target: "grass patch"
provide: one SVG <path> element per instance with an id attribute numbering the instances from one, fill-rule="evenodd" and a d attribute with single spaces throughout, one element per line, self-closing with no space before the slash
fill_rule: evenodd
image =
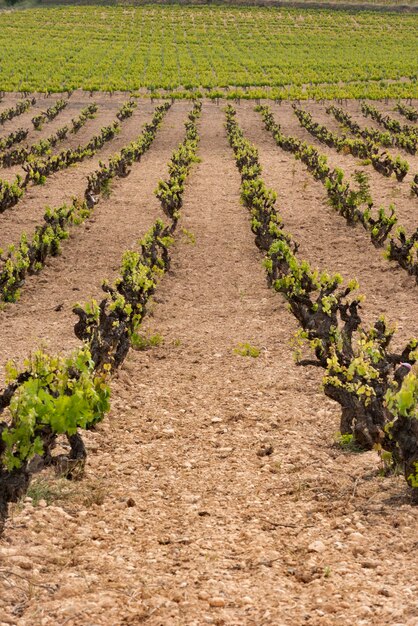
<path id="1" fill-rule="evenodd" d="M 254 346 L 247 342 L 239 343 L 237 347 L 234 349 L 234 353 L 241 356 L 248 357 L 256 358 L 260 356 L 261 351 L 258 347 Z"/>
<path id="2" fill-rule="evenodd" d="M 149 349 L 163 345 L 164 339 L 161 334 L 157 333 L 151 335 L 146 333 L 134 333 L 131 337 L 131 344 L 133 349 L 141 351 Z"/>
<path id="3" fill-rule="evenodd" d="M 335 436 L 335 442 L 343 451 L 357 453 L 364 452 L 363 448 L 357 444 L 354 438 L 354 435 L 350 434 L 341 434 L 339 431 Z"/>

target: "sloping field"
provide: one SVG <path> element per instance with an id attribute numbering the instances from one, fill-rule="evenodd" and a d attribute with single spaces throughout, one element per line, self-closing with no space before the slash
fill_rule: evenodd
<path id="1" fill-rule="evenodd" d="M 84 6 L 37 9 L 0 13 L 0 89 L 7 91 L 62 91 L 80 88 L 87 90 L 169 90 L 211 89 L 214 98 L 218 88 L 231 88 L 245 98 L 247 88 L 259 88 L 252 96 L 296 98 L 303 97 L 417 97 L 416 15 L 401 14 L 265 8 L 160 6 L 120 7 Z"/>

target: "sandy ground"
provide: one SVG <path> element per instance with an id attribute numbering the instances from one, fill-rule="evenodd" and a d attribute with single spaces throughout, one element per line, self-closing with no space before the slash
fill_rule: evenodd
<path id="1" fill-rule="evenodd" d="M 254 244 L 247 212 L 239 203 L 239 177 L 226 139 L 222 108 L 207 102 L 200 123 L 200 163 L 193 167 L 186 190 L 183 213 L 170 271 L 160 283 L 143 331 L 163 338 L 160 347 L 132 353 L 112 383 L 112 412 L 96 431 L 84 435 L 90 453 L 85 478 L 72 484 L 48 475 L 37 478 L 24 502 L 14 505 L 0 545 L 0 624 L 33 625 L 220 625 L 417 626 L 416 509 L 410 504 L 403 477 L 382 478 L 376 453 L 348 454 L 335 444 L 340 409 L 320 392 L 320 372 L 294 365 L 291 339 L 297 327 L 282 298 L 267 288 L 261 257 Z M 88 225 L 75 229 L 62 254 L 24 288 L 21 301 L 1 312 L 1 359 L 23 355 L 41 339 L 53 349 L 67 349 L 76 343 L 71 334 L 71 301 L 75 286 L 77 299 L 99 294 L 100 280 L 116 271 L 119 254 L 137 238 L 160 213 L 153 192 L 158 178 L 166 175 L 166 162 L 183 134 L 182 123 L 191 105 L 180 103 L 169 112 L 150 151 L 95 212 Z M 361 229 L 349 229 L 327 204 L 323 186 L 313 180 L 304 166 L 276 146 L 249 102 L 238 106 L 238 118 L 249 138 L 259 146 L 265 181 L 278 191 L 278 203 L 286 226 L 301 243 L 301 253 L 315 265 L 359 279 L 366 297 L 365 318 L 371 321 L 382 312 L 399 323 L 400 341 L 414 334 L 418 303 L 416 285 L 375 251 Z M 241 341 L 260 348 L 259 358 L 241 357 L 233 351 Z M 291 113 L 282 109 L 280 122 L 296 128 Z M 62 301 L 65 305 L 59 314 L 52 309 Z M 59 179 L 49 187 L 61 193 Z M 272 447 L 271 455 L 262 455 L 267 445 Z"/>

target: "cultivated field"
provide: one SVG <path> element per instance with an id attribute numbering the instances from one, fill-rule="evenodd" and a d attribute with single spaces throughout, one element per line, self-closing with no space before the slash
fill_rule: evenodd
<path id="1" fill-rule="evenodd" d="M 20 4 L 0 15 L 0 626 L 128 626 L 270 625 L 275 626 L 417 626 L 416 508 L 418 501 L 418 152 L 418 106 L 415 13 L 177 5 L 47 7 L 23 10 Z"/>
<path id="2" fill-rule="evenodd" d="M 62 91 L 77 88 L 102 91 L 135 90 L 176 92 L 177 97 L 193 89 L 215 98 L 227 87 L 231 96 L 284 98 L 387 97 L 418 97 L 416 53 L 416 15 L 359 12 L 230 7 L 190 7 L 171 6 L 119 7 L 62 7 L 0 13 L 0 88 L 9 91 Z"/>
<path id="3" fill-rule="evenodd" d="M 402 410 L 392 378 L 400 373 L 399 360 L 391 362 L 383 340 L 369 334 L 368 345 L 353 339 L 352 379 L 324 363 L 322 353 L 315 350 L 321 367 L 297 365 L 293 357 L 299 321 L 295 285 L 305 260 L 320 272 L 339 273 L 346 285 L 355 277 L 360 290 L 319 301 L 344 334 L 344 302 L 366 296 L 358 310 L 365 331 L 384 315 L 388 323 L 398 323 L 391 350 L 412 364 L 417 310 L 416 251 L 410 266 L 383 257 L 383 250 L 402 246 L 392 222 L 370 223 L 380 207 L 395 205 L 397 219 L 410 237 L 416 228 L 418 158 L 409 142 L 406 151 L 394 139 L 416 132 L 417 124 L 395 109 L 396 101 L 373 105 L 403 132 L 393 134 L 393 145 L 384 148 L 375 134 L 375 150 L 368 156 L 353 156 L 355 135 L 340 126 L 327 105 L 333 104 L 361 128 L 380 133 L 386 130 L 359 103 L 307 103 L 296 106 L 328 129 L 325 145 L 301 125 L 291 103 L 269 104 L 280 133 L 264 129 L 267 111 L 244 101 L 225 111 L 225 103 L 182 101 L 161 109 L 162 101 L 77 92 L 46 98 L 36 95 L 27 110 L 3 123 L 0 141 L 22 129 L 29 131 L 23 140 L 1 152 L 22 161 L 10 167 L 3 157 L 2 180 L 17 184 L 23 195 L 4 197 L 0 216 L 3 260 L 0 270 L 1 320 L 0 362 L 23 360 L 40 347 L 51 355 L 77 353 L 78 376 L 65 365 L 32 359 L 40 386 L 53 394 L 42 400 L 22 379 L 10 406 L 18 432 L 11 430 L 2 454 L 2 498 L 9 489 L 23 498 L 11 506 L 0 546 L 0 624 L 416 624 L 416 511 L 401 471 L 390 471 L 390 441 L 382 439 L 382 422 L 353 421 L 354 437 L 340 432 L 339 406 L 321 388 L 323 376 L 340 376 L 341 384 L 367 411 L 366 393 L 381 403 L 384 384 L 393 414 L 398 415 L 399 465 L 417 461 L 402 447 Z M 334 168 L 341 168 L 351 191 L 362 190 L 349 205 L 357 212 L 352 225 L 343 199 L 331 186 Z M 85 316 L 73 314 L 73 305 L 107 297 L 100 286 L 105 278 L 115 286 L 101 315 L 85 307 Z M 271 289 L 265 278 L 279 259 L 275 245 L 286 241 L 295 255 L 287 269 L 279 263 Z M 326 337 L 311 319 L 303 357 L 314 359 L 308 343 L 326 350 Z M 322 177 L 300 139 L 327 157 L 327 177 Z M 43 461 L 27 466 L 36 434 L 48 451 Z M 62 406 L 55 398 L 90 392 L 86 403 Z M 83 475 L 84 457 L 71 434 L 77 424 L 89 454 Z M 0 111 L 17 111 L 21 96 L 6 94 Z M 84 365 L 80 337 L 90 341 L 94 365 Z M 137 241 L 152 231 L 141 256 L 126 256 L 126 250 L 140 250 Z M 259 177 L 278 194 L 273 204 L 258 185 Z M 247 154 L 234 121 L 258 151 Z M 330 278 L 305 293 L 314 300 Z M 170 226 L 170 233 L 154 230 L 161 219 Z M 286 240 L 277 229 L 276 209 L 282 219 Z M 44 150 L 42 141 L 68 133 Z M 47 206 L 50 230 L 40 231 Z M 111 411 L 107 414 L 107 385 L 111 384 Z M 37 471 L 27 492 L 27 470 Z M 124 352 L 127 332 L 135 349 Z M 417 101 L 402 110 L 413 116 Z M 69 432 L 68 442 L 50 434 Z M 74 323 L 83 318 L 90 334 Z M 267 214 L 270 228 L 259 227 Z"/>

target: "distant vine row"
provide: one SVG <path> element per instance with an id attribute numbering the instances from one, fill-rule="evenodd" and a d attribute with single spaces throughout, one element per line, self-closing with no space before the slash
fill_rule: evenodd
<path id="1" fill-rule="evenodd" d="M 37 142 L 28 147 L 20 148 L 0 153 L 0 163 L 2 167 L 11 167 L 15 165 L 23 164 L 32 158 L 43 156 L 51 153 L 51 149 L 66 138 L 69 132 L 77 133 L 87 121 L 94 118 L 98 108 L 96 104 L 90 104 L 89 106 L 81 110 L 80 115 L 71 122 L 71 129 L 66 124 L 48 137 Z"/>
<path id="2" fill-rule="evenodd" d="M 411 106 L 409 106 L 400 102 L 396 104 L 395 110 L 400 113 L 409 120 L 414 122 L 418 120 L 418 110 Z"/>
<path id="3" fill-rule="evenodd" d="M 23 128 L 13 131 L 8 135 L 0 140 L 0 152 L 8 149 L 15 144 L 19 143 L 24 140 L 27 136 L 29 131 L 28 129 L 21 129 Z"/>
<path id="4" fill-rule="evenodd" d="M 387 147 L 393 146 L 397 146 L 414 155 L 417 149 L 417 137 L 413 137 L 403 134 L 398 134 L 394 135 L 388 131 L 383 132 L 373 128 L 366 128 L 362 127 L 356 122 L 352 118 L 348 113 L 341 108 L 331 105 L 326 108 L 326 112 L 333 115 L 342 125 L 350 130 L 356 136 L 378 143 Z"/>
<path id="5" fill-rule="evenodd" d="M 0 113 L 0 125 L 2 125 L 6 122 L 26 112 L 32 106 L 36 105 L 36 98 L 30 98 L 23 100 L 19 101 L 16 105 L 5 110 Z"/>
<path id="6" fill-rule="evenodd" d="M 389 154 L 385 152 L 379 153 L 378 147 L 371 140 L 354 139 L 344 136 L 340 136 L 328 130 L 325 126 L 313 121 L 311 114 L 299 108 L 293 103 L 294 111 L 301 125 L 321 142 L 329 146 L 334 148 L 339 152 L 345 150 L 354 156 L 369 160 L 376 171 L 388 178 L 393 172 L 400 183 L 409 171 L 409 163 L 399 156 L 393 157 Z"/>
<path id="7" fill-rule="evenodd" d="M 70 206 L 65 204 L 53 210 L 48 209 L 44 215 L 43 223 L 37 226 L 31 240 L 24 232 L 17 246 L 10 246 L 6 255 L 0 257 L 0 299 L 6 302 L 16 302 L 19 298 L 21 289 L 27 276 L 39 273 L 48 257 L 59 255 L 61 248 L 61 241 L 67 239 L 69 235 L 69 227 L 83 222 L 89 217 L 94 206 L 99 200 L 99 193 L 104 189 L 97 189 L 93 198 L 91 188 L 91 180 L 101 173 L 103 166 L 102 164 L 96 172 L 89 176 L 84 199 L 74 198 Z M 171 105 L 166 104 L 156 107 L 151 123 L 145 125 L 143 132 L 138 139 L 130 144 L 129 149 L 123 149 L 120 155 L 110 159 L 110 164 L 124 162 L 124 167 L 111 167 L 111 176 L 125 176 L 130 172 L 126 169 L 134 160 L 139 161 L 142 154 L 149 149 L 165 114 Z"/>
<path id="8" fill-rule="evenodd" d="M 364 173 L 358 171 L 356 178 L 359 185 L 359 190 L 352 190 L 349 184 L 344 181 L 344 174 L 340 168 L 331 169 L 327 163 L 326 156 L 320 154 L 315 148 L 296 138 L 283 135 L 268 106 L 264 105 L 255 108 L 261 113 L 266 129 L 271 132 L 276 142 L 283 150 L 291 152 L 306 165 L 316 179 L 321 181 L 325 187 L 331 204 L 346 220 L 350 226 L 360 222 L 370 236 L 371 241 L 375 247 L 382 247 L 398 220 L 393 206 L 389 207 L 389 214 L 383 207 L 379 209 L 377 215 L 373 216 L 371 212 L 373 204 L 369 191 L 366 177 Z M 418 282 L 418 228 L 409 238 L 403 227 L 399 227 L 395 237 L 391 236 L 385 253 L 388 260 L 394 260 Z"/>
<path id="9" fill-rule="evenodd" d="M 87 158 L 91 158 L 98 151 L 108 142 L 112 140 L 121 129 L 120 121 L 115 121 L 109 126 L 102 128 L 99 134 L 92 137 L 88 143 L 75 149 L 71 149 L 63 150 L 56 155 L 50 155 L 43 159 L 36 158 L 32 161 L 28 161 L 23 164 L 23 169 L 26 175 L 23 177 L 17 173 L 15 180 L 11 183 L 0 179 L 0 213 L 11 207 L 16 205 L 30 183 L 39 184 L 44 184 L 48 176 L 58 171 L 80 162 Z M 122 119 L 125 119 L 125 113 Z"/>
<path id="10" fill-rule="evenodd" d="M 376 107 L 363 102 L 361 105 L 361 110 L 364 116 L 366 117 L 370 116 L 372 119 L 380 124 L 389 131 L 398 135 L 402 134 L 415 140 L 416 142 L 418 139 L 418 128 L 406 124 L 402 125 L 399 121 L 387 115 L 382 114 Z"/>
<path id="11" fill-rule="evenodd" d="M 53 106 L 49 107 L 46 111 L 39 114 L 33 117 L 31 121 L 33 125 L 36 130 L 41 130 L 44 123 L 49 122 L 56 118 L 61 111 L 68 106 L 68 101 L 63 99 L 59 99 Z"/>

